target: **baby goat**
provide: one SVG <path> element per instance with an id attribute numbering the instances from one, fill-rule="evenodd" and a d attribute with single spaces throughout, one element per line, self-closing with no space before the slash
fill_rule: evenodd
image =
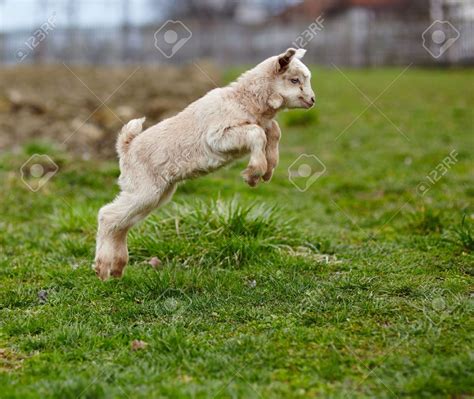
<path id="1" fill-rule="evenodd" d="M 128 261 L 127 238 L 128 230 L 153 210 L 169 201 L 174 194 L 178 182 L 209 173 L 250 152 L 249 164 L 242 174 L 245 181 L 254 188 L 261 179 L 269 181 L 278 162 L 278 146 L 281 132 L 277 122 L 273 119 L 278 111 L 287 108 L 311 108 L 315 101 L 310 81 L 311 75 L 309 69 L 300 61 L 306 50 L 289 48 L 286 52 L 269 58 L 243 74 L 234 82 L 225 87 L 212 90 L 176 115 L 157 124 L 142 132 L 142 125 L 145 118 L 133 120 L 123 127 L 117 141 L 117 151 L 119 155 L 121 174 L 119 180 L 121 192 L 113 202 L 102 207 L 99 212 L 95 264 L 96 273 L 102 279 L 122 276 L 123 270 Z"/>

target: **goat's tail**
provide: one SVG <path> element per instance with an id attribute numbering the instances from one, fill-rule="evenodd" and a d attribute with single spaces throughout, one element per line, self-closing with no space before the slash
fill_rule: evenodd
<path id="1" fill-rule="evenodd" d="M 143 124 L 146 118 L 145 117 L 137 119 L 134 119 L 130 121 L 125 125 L 123 127 L 120 133 L 119 133 L 116 145 L 117 152 L 120 157 L 128 151 L 129 146 L 131 142 L 136 136 L 142 132 L 143 128 Z"/>

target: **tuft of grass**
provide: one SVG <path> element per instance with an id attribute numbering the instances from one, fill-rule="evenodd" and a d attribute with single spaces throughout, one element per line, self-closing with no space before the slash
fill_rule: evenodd
<path id="1" fill-rule="evenodd" d="M 198 266 L 230 267 L 247 265 L 252 262 L 262 261 L 276 254 L 284 247 L 300 246 L 305 244 L 298 231 L 292 227 L 292 220 L 284 216 L 280 208 L 262 203 L 241 204 L 236 198 L 229 201 L 218 200 L 207 203 L 200 201 L 176 204 L 169 209 L 153 216 L 142 229 L 132 232 L 131 247 L 138 249 L 131 254 L 138 260 L 143 260 L 155 255 L 169 262 L 176 262 Z"/>
<path id="2" fill-rule="evenodd" d="M 43 154 L 51 154 L 58 155 L 58 150 L 56 146 L 53 142 L 44 140 L 37 140 L 26 143 L 23 147 L 23 150 L 26 155 Z"/>
<path id="3" fill-rule="evenodd" d="M 466 214 L 464 214 L 460 223 L 452 229 L 450 231 L 445 240 L 459 247 L 468 252 L 472 252 L 474 249 L 474 229 L 470 221 L 467 219 Z"/>
<path id="4" fill-rule="evenodd" d="M 293 110 L 290 112 L 286 112 L 280 115 L 280 119 L 285 127 L 298 127 L 315 126 L 319 124 L 319 114 L 317 109 L 312 109 L 308 111 L 302 110 Z"/>
<path id="5" fill-rule="evenodd" d="M 437 233 L 441 233 L 443 230 L 443 226 L 442 215 L 440 211 L 435 210 L 428 208 L 423 207 L 420 211 L 416 211 L 409 214 L 409 221 L 408 225 L 409 229 L 416 232 L 420 234 Z"/>

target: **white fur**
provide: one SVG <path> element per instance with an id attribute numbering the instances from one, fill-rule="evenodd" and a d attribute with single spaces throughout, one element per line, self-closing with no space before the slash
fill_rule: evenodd
<path id="1" fill-rule="evenodd" d="M 144 218 L 154 209 L 170 200 L 175 191 L 178 182 L 211 172 L 246 154 L 250 154 L 249 164 L 243 173 L 244 180 L 251 186 L 257 185 L 260 180 L 269 181 L 278 162 L 278 145 L 281 133 L 277 122 L 273 119 L 278 111 L 284 108 L 310 108 L 314 102 L 314 93 L 311 87 L 309 70 L 300 60 L 306 50 L 289 49 L 284 53 L 267 59 L 242 75 L 236 81 L 225 87 L 212 90 L 176 115 L 157 124 L 142 132 L 143 118 L 129 121 L 119 135 L 117 142 L 121 173 L 119 180 L 121 192 L 117 198 L 99 211 L 95 266 L 98 276 L 103 279 L 121 276 L 128 259 L 126 239 L 128 230 L 136 223 Z"/>
<path id="2" fill-rule="evenodd" d="M 306 53 L 307 51 L 306 49 L 300 48 L 298 49 L 297 49 L 295 54 L 295 58 L 300 59 L 302 59 Z"/>

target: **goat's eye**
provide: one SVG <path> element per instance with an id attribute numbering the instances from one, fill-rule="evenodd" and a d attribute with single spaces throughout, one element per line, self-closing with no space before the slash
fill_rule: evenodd
<path id="1" fill-rule="evenodd" d="M 297 84 L 300 82 L 299 79 L 295 78 L 289 80 L 292 82 L 290 83 Z"/>

